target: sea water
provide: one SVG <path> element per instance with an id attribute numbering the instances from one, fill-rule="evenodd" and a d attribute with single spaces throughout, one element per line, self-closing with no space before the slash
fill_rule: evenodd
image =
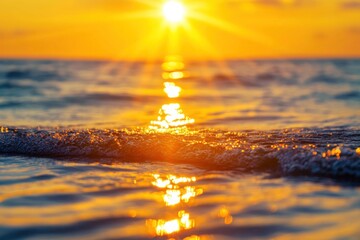
<path id="1" fill-rule="evenodd" d="M 168 69 L 171 64 L 135 62 L 0 60 L 0 239 L 188 239 L 358 239 L 360 235 L 360 110 L 360 61 L 355 59 L 330 60 L 278 60 L 203 62 L 184 63 Z M 174 83 L 176 88 L 169 92 L 164 83 Z"/>

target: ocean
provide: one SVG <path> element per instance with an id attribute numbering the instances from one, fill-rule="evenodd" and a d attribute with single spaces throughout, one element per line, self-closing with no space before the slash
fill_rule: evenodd
<path id="1" fill-rule="evenodd" d="M 241 60 L 186 62 L 174 56 L 160 62 L 82 61 L 38 60 L 0 60 L 0 239 L 183 239 L 188 240 L 211 239 L 360 239 L 360 59 L 285 60 Z"/>

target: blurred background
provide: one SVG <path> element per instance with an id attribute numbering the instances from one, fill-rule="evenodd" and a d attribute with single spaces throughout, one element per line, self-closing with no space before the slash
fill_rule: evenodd
<path id="1" fill-rule="evenodd" d="M 162 0 L 33 0 L 1 0 L 0 5 L 0 107 L 2 112 L 0 119 L 6 125 L 45 126 L 112 127 L 146 126 L 150 123 L 156 126 L 175 126 L 193 124 L 204 127 L 219 127 L 237 129 L 330 126 L 357 126 L 359 114 L 358 108 L 360 100 L 360 46 L 360 1 L 354 0 L 224 0 L 194 1 Z"/>
<path id="2" fill-rule="evenodd" d="M 186 7 L 186 14 L 183 26 L 178 29 L 178 50 L 176 54 L 180 54 L 187 60 L 263 58 L 317 58 L 334 57 L 339 58 L 360 56 L 360 1 L 356 0 L 209 0 L 205 1 L 193 0 L 182 0 L 182 4 Z M 163 60 L 165 55 L 172 54 L 165 46 L 169 44 L 164 27 L 162 8 L 165 1 L 158 0 L 43 0 L 1 0 L 0 5 L 0 58 L 32 58 L 130 60 Z"/>

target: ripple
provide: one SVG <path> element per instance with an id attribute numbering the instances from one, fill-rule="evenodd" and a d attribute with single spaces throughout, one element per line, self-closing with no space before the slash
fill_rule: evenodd
<path id="1" fill-rule="evenodd" d="M 0 239 L 22 239 L 34 236 L 44 236 L 69 235 L 86 232 L 88 234 L 99 230 L 104 227 L 110 227 L 114 225 L 129 224 L 135 221 L 142 221 L 139 218 L 135 219 L 130 217 L 114 216 L 115 217 L 110 217 L 91 219 L 70 224 L 66 225 L 59 225 L 53 226 L 49 225 L 29 227 L 19 228 L 2 228 L 4 229 L 0 235 Z"/>

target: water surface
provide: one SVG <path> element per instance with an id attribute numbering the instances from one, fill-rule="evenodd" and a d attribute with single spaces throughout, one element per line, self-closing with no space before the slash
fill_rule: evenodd
<path id="1" fill-rule="evenodd" d="M 121 62 L 110 62 L 7 60 L 0 60 L 0 117 L 1 125 L 20 126 L 62 126 L 110 128 L 147 126 L 151 120 L 155 120 L 162 105 L 174 102 L 180 104 L 184 113 L 195 121 L 197 126 L 238 130 L 247 129 L 267 129 L 296 127 L 359 126 L 360 86 L 360 60 L 346 59 L 344 60 L 291 60 L 241 61 L 184 63 L 161 65 L 161 63 Z M 164 82 L 174 83 L 181 88 L 180 98 L 170 100 L 163 91 Z"/>
<path id="2" fill-rule="evenodd" d="M 360 239 L 360 120 L 360 61 L 355 59 L 333 60 L 295 60 L 239 61 L 184 63 L 177 58 L 169 58 L 163 63 L 115 62 L 0 60 L 0 239 L 264 239 Z"/>
<path id="3" fill-rule="evenodd" d="M 235 171 L 208 171 L 181 164 L 133 163 L 116 163 L 108 164 L 87 162 L 74 159 L 60 160 L 10 156 L 1 156 L 1 169 L 0 238 L 5 239 L 147 239 L 154 237 L 184 239 L 257 239 L 261 238 L 286 239 L 354 239 L 359 235 L 360 194 L 357 188 L 338 185 L 330 179 L 282 178 L 270 178 L 265 174 L 246 174 Z"/>

